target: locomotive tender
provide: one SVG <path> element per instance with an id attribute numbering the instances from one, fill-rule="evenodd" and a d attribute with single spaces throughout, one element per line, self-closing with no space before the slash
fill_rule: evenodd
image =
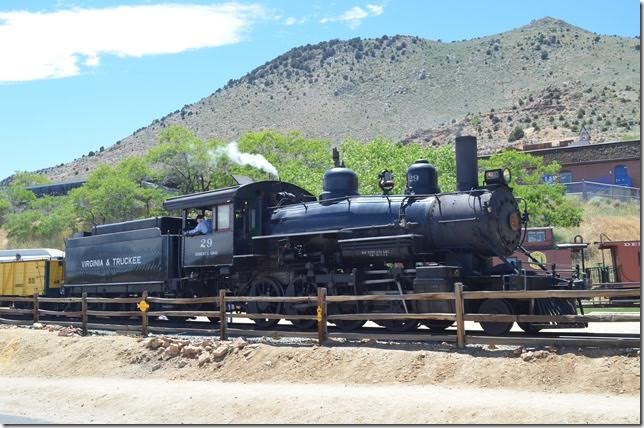
<path id="1" fill-rule="evenodd" d="M 388 195 L 393 184 L 385 170 L 381 176 L 382 195 L 360 196 L 356 174 L 335 160 L 335 166 L 324 174 L 322 194 L 318 198 L 298 186 L 280 181 L 263 181 L 167 199 L 165 209 L 181 211 L 182 217 L 163 217 L 96 226 L 91 233 L 83 233 L 67 240 L 64 290 L 70 294 L 131 295 L 147 290 L 152 295 L 184 297 L 217 295 L 221 288 L 234 295 L 267 296 L 292 296 L 315 295 L 318 287 L 327 287 L 328 294 L 386 294 L 394 296 L 418 292 L 452 291 L 455 281 L 463 282 L 465 290 L 529 290 L 573 286 L 572 281 L 518 269 L 506 260 L 520 245 L 527 215 L 521 212 L 503 170 L 485 171 L 485 184 L 479 187 L 475 137 L 456 138 L 457 191 L 445 193 L 439 190 L 436 168 L 421 159 L 408 168 L 405 195 Z M 466 312 L 545 314 L 576 314 L 576 302 L 559 299 L 510 300 L 466 300 Z M 451 301 L 393 301 L 329 304 L 330 313 L 425 312 L 453 312 Z M 248 312 L 284 314 L 285 319 L 294 314 L 315 314 L 315 304 L 251 303 L 238 309 Z M 203 235 L 189 236 L 182 233 L 195 225 L 188 215 L 197 211 L 212 219 L 212 230 Z M 417 321 L 376 321 L 391 331 L 407 331 L 418 327 Z M 481 323 L 485 331 L 491 334 L 506 334 L 513 323 Z M 336 321 L 336 327 L 347 330 L 361 327 L 365 321 Z M 442 330 L 452 325 L 450 321 L 429 321 L 424 323 L 432 330 Z M 527 332 L 563 324 L 520 324 Z M 316 321 L 291 320 L 299 328 L 313 328 Z M 279 320 L 259 319 L 254 322 L 261 327 L 270 327 Z M 504 261 L 500 266 L 490 266 L 493 256 Z"/>

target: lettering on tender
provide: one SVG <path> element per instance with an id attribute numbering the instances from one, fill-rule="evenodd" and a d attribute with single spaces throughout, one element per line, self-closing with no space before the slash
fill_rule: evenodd
<path id="1" fill-rule="evenodd" d="M 103 259 L 83 260 L 81 262 L 81 268 L 95 268 L 107 266 L 117 266 L 138 265 L 142 264 L 142 256 L 126 256 L 124 257 L 115 257 Z"/>

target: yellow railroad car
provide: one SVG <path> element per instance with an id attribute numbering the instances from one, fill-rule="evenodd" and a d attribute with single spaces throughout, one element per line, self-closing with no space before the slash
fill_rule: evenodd
<path id="1" fill-rule="evenodd" d="M 54 296 L 59 294 L 64 274 L 64 252 L 59 250 L 43 248 L 45 249 L 26 249 L 0 250 L 0 295 L 11 296 L 31 296 L 36 293 L 42 296 Z"/>

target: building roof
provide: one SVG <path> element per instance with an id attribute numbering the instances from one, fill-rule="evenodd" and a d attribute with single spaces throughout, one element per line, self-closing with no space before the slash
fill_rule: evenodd
<path id="1" fill-rule="evenodd" d="M 620 141 L 581 145 L 565 145 L 546 147 L 542 147 L 535 149 L 528 149 L 523 152 L 543 157 L 544 162 L 548 163 L 555 160 L 562 165 L 579 164 L 601 161 L 641 160 L 641 140 L 631 140 L 629 141 Z M 490 158 L 491 154 L 479 156 L 479 158 L 483 159 Z"/>

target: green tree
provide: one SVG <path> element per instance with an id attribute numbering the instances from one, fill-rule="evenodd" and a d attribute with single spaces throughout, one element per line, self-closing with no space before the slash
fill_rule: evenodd
<path id="1" fill-rule="evenodd" d="M 365 144 L 354 140 L 347 140 L 339 144 L 340 156 L 345 165 L 355 171 L 358 176 L 360 194 L 378 194 L 382 192 L 378 185 L 378 174 L 386 168 L 394 172 L 396 184 L 394 192 L 400 193 L 404 191 L 407 168 L 418 159 L 425 158 L 436 167 L 439 173 L 439 184 L 444 191 L 455 190 L 455 167 L 453 147 L 448 145 L 437 148 L 421 146 L 417 144 L 401 145 L 379 137 Z M 239 147 L 241 151 L 261 154 L 278 169 L 280 179 L 299 185 L 315 195 L 319 195 L 322 190 L 322 181 L 324 173 L 333 166 L 332 155 L 332 144 L 328 141 L 316 139 L 306 139 L 295 131 L 284 135 L 273 131 L 263 131 L 244 135 L 239 141 Z M 256 179 L 264 179 L 258 171 L 247 171 L 249 176 Z M 236 166 L 231 169 L 238 170 Z"/>
<path id="2" fill-rule="evenodd" d="M 6 215 L 10 212 L 11 208 L 11 203 L 9 200 L 7 195 L 3 192 L 1 193 L 0 194 L 0 225 L 2 225 L 6 220 Z"/>
<path id="3" fill-rule="evenodd" d="M 10 184 L 9 185 L 6 190 L 6 196 L 11 206 L 10 210 L 13 212 L 19 212 L 27 208 L 31 202 L 36 199 L 34 193 L 26 189 L 26 187 L 37 185 L 46 184 L 50 182 L 48 178 L 40 174 L 23 171 L 20 171 L 15 173 Z"/>
<path id="4" fill-rule="evenodd" d="M 425 159 L 437 169 L 441 191 L 451 191 L 455 189 L 455 160 L 453 148 L 450 144 L 436 148 L 423 146 L 414 143 L 405 145 L 399 144 L 381 138 L 377 138 L 366 144 L 351 140 L 344 141 L 341 145 L 341 154 L 345 164 L 357 173 L 359 180 L 361 194 L 382 194 L 378 184 L 378 176 L 382 170 L 387 169 L 393 171 L 395 179 L 395 185 L 393 193 L 403 193 L 406 185 L 406 171 L 409 166 L 419 159 Z"/>
<path id="5" fill-rule="evenodd" d="M 277 168 L 281 180 L 296 184 L 315 195 L 319 194 L 322 189 L 322 178 L 325 171 L 333 166 L 332 159 L 332 147 L 329 141 L 315 139 L 306 139 L 297 132 L 283 134 L 273 131 L 263 131 L 246 134 L 239 139 L 239 149 L 244 152 L 261 154 L 273 165 Z M 256 170 L 247 168 L 243 169 L 237 166 L 233 169 L 250 176 L 255 179 L 266 179 L 266 174 Z"/>
<path id="6" fill-rule="evenodd" d="M 559 226 L 566 227 L 579 225 L 582 219 L 583 210 L 572 203 L 565 195 L 565 185 L 555 182 L 548 184 L 544 182 L 543 177 L 557 177 L 561 166 L 555 162 L 545 165 L 542 157 L 511 150 L 507 150 L 493 155 L 487 160 L 480 160 L 480 170 L 499 168 L 509 168 L 513 179 L 512 185 L 516 196 L 526 201 L 529 214 L 531 226 Z"/>
<path id="7" fill-rule="evenodd" d="M 103 165 L 94 170 L 82 187 L 72 190 L 69 195 L 74 207 L 74 211 L 79 222 L 83 226 L 130 220 L 138 218 L 159 215 L 163 213 L 162 204 L 167 195 L 162 189 L 153 187 L 146 187 L 146 178 L 152 175 L 151 171 L 142 158 L 130 158 L 123 161 L 114 167 Z"/>
<path id="8" fill-rule="evenodd" d="M 230 175 L 225 173 L 230 169 L 230 162 L 223 157 L 216 154 L 216 149 L 224 144 L 215 140 L 205 143 L 184 127 L 178 126 L 172 126 L 163 130 L 159 136 L 159 144 L 148 152 L 146 158 L 155 170 L 155 177 L 166 186 L 178 189 L 180 193 L 185 194 L 205 191 L 230 185 Z"/>
<path id="9" fill-rule="evenodd" d="M 7 216 L 7 220 L 3 227 L 7 232 L 10 245 L 14 247 L 47 247 L 62 248 L 65 238 L 77 230 L 73 208 L 68 197 L 64 196 L 55 197 L 45 196 L 30 202 L 29 206 L 20 212 L 13 213 Z"/>

